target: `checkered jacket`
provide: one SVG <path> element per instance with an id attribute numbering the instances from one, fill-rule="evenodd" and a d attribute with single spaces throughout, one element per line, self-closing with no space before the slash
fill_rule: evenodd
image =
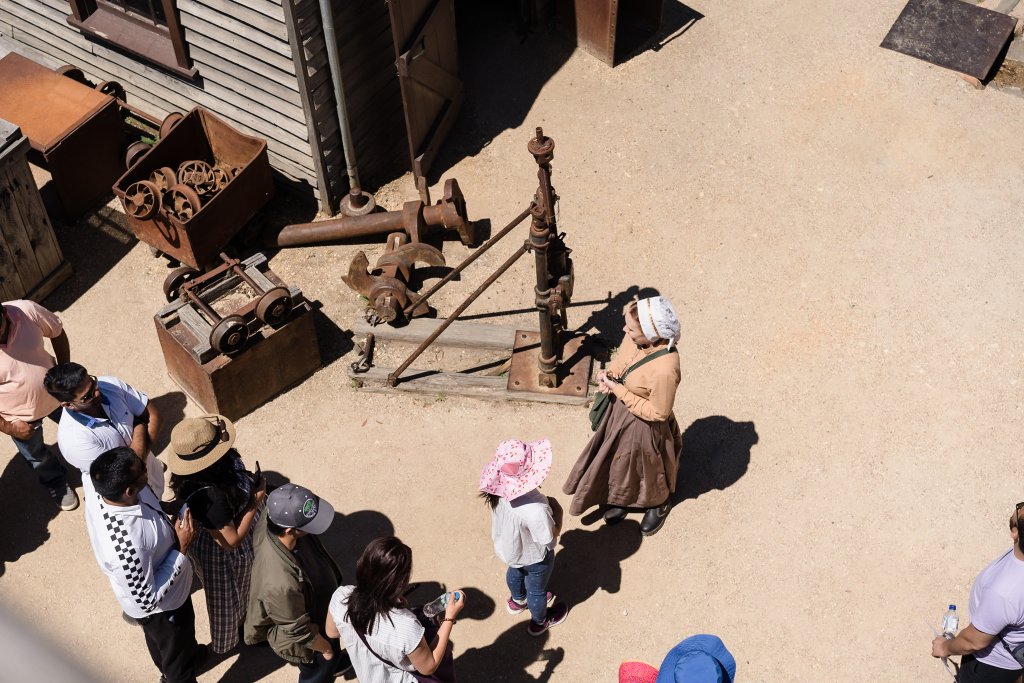
<path id="1" fill-rule="evenodd" d="M 182 605 L 189 596 L 192 579 L 192 567 L 187 557 L 175 549 L 177 540 L 170 520 L 162 511 L 155 495 L 147 486 L 139 495 L 139 504 L 131 506 L 115 506 L 107 504 L 96 494 L 94 499 L 86 501 L 86 521 L 91 542 L 99 566 L 108 577 L 116 597 L 123 611 L 133 618 L 143 618 L 159 612 L 174 610 Z"/>

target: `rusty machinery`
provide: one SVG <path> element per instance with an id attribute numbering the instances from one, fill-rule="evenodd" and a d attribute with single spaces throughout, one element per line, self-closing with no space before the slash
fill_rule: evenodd
<path id="1" fill-rule="evenodd" d="M 250 325 L 254 320 L 271 327 L 276 327 L 287 321 L 292 310 L 294 298 L 289 288 L 273 283 L 257 269 L 256 265 L 266 260 L 262 255 L 244 262 L 220 253 L 222 264 L 203 274 L 189 267 L 178 268 L 171 272 L 164 281 L 163 290 L 169 302 L 179 299 L 194 311 L 195 315 L 185 315 L 181 319 L 192 328 L 197 337 L 207 336 L 210 348 L 218 353 L 230 356 L 241 351 L 250 335 Z M 248 285 L 256 296 L 230 314 L 222 315 L 211 306 L 215 300 L 241 282 Z"/>
<path id="2" fill-rule="evenodd" d="M 510 388 L 543 390 L 559 390 L 559 363 L 570 342 L 575 352 L 580 349 L 581 338 L 567 339 L 566 307 L 571 299 L 574 281 L 571 251 L 565 244 L 564 235 L 557 232 L 555 205 L 558 199 L 551 182 L 551 165 L 555 143 L 539 126 L 528 144 L 528 149 L 538 166 L 539 185 L 532 202 L 524 211 L 433 286 L 404 306 L 402 311 L 408 314 L 420 307 L 432 296 L 527 218 L 532 217 L 529 238 L 448 316 L 386 379 L 390 387 L 398 384 L 402 374 L 481 294 L 526 253 L 532 251 L 535 256 L 536 280 L 534 302 L 539 314 L 539 349 L 536 366 L 525 366 L 514 353 L 510 370 Z M 584 373 L 589 377 L 590 359 L 581 357 L 569 372 Z M 528 333 L 516 336 L 528 337 Z"/>
<path id="3" fill-rule="evenodd" d="M 183 223 L 188 221 L 216 194 L 223 190 L 232 179 L 237 176 L 241 169 L 221 163 L 212 165 L 201 159 L 182 161 L 176 169 L 161 167 L 151 172 L 148 179 L 136 181 L 127 187 L 122 198 L 122 203 L 127 215 L 139 220 L 149 220 L 161 212 Z M 133 146 L 127 153 L 129 158 L 142 152 Z M 145 143 L 134 143 L 142 145 L 149 149 Z"/>

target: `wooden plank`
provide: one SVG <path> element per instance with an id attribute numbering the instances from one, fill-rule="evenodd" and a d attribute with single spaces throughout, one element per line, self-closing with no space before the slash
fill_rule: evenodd
<path id="1" fill-rule="evenodd" d="M 193 0 L 177 0 L 177 6 L 180 13 L 193 17 L 197 20 L 214 24 L 251 42 L 262 44 L 274 40 L 287 44 L 287 32 L 282 20 L 276 20 L 250 10 L 233 2 L 222 0 L 204 0 L 200 2 Z"/>
<path id="2" fill-rule="evenodd" d="M 254 58 L 246 53 L 222 45 L 213 40 L 199 34 L 193 34 L 189 41 L 191 55 L 196 66 L 202 75 L 202 66 L 208 64 L 221 68 L 225 64 L 238 67 L 239 71 L 246 71 L 298 92 L 294 71 L 290 65 L 286 71 Z"/>
<path id="3" fill-rule="evenodd" d="M 247 8 L 283 22 L 283 12 L 281 3 L 273 0 L 233 0 L 233 4 L 241 5 Z"/>
<path id="4" fill-rule="evenodd" d="M 42 276 L 54 271 L 64 260 L 55 236 L 52 225 L 43 205 L 35 182 L 27 163 L 20 163 L 9 167 L 6 174 L 7 186 L 12 188 L 15 197 L 21 196 L 21 201 L 16 203 L 22 222 L 25 226 L 28 237 Z"/>
<path id="5" fill-rule="evenodd" d="M 296 24 L 295 6 L 291 0 L 283 0 L 283 7 L 285 22 L 289 28 L 288 35 L 295 73 L 297 78 L 306 128 L 314 178 L 314 186 L 322 192 L 318 198 L 319 208 L 332 215 L 340 200 L 343 189 L 339 174 L 328 175 L 324 155 L 325 149 L 320 128 L 320 122 L 316 117 L 311 101 L 311 92 L 308 75 L 307 58 L 301 42 L 301 35 Z"/>
<path id="6" fill-rule="evenodd" d="M 284 70 L 290 67 L 290 57 L 288 44 L 274 39 L 268 39 L 262 43 L 256 43 L 242 36 L 237 35 L 216 25 L 188 15 L 187 21 L 184 15 L 182 24 L 186 34 L 186 42 L 191 42 L 190 34 L 197 33 L 208 37 L 219 43 L 250 54 L 258 59 Z"/>
<path id="7" fill-rule="evenodd" d="M 476 322 L 455 320 L 438 338 L 435 343 L 442 345 L 474 348 L 513 349 L 516 328 L 500 326 Z M 403 327 L 397 328 L 387 325 L 372 326 L 361 317 L 357 317 L 350 328 L 357 334 L 373 333 L 377 339 L 411 343 L 419 343 L 429 336 L 443 321 L 438 319 L 416 318 Z"/>
<path id="8" fill-rule="evenodd" d="M 12 248 L 8 244 L 4 232 L 0 232 L 0 301 L 8 301 L 22 298 L 28 289 L 22 281 L 18 269 L 18 262 Z"/>
<path id="9" fill-rule="evenodd" d="M 43 278 L 44 274 L 39 267 L 29 235 L 39 232 L 25 223 L 17 207 L 19 199 L 15 189 L 10 184 L 10 177 L 9 167 L 14 164 L 8 163 L 6 168 L 0 168 L 0 224 L 5 242 L 25 291 L 36 286 Z"/>
<path id="10" fill-rule="evenodd" d="M 41 303 L 66 280 L 72 275 L 73 269 L 70 263 L 66 262 L 62 262 L 57 269 L 52 272 L 40 283 L 32 290 L 25 295 L 24 298 Z"/>
<path id="11" fill-rule="evenodd" d="M 222 84 L 233 78 L 290 104 L 301 107 L 301 102 L 293 75 L 277 72 L 286 80 L 291 79 L 292 88 L 284 85 L 277 78 L 271 78 L 247 68 L 242 65 L 206 51 L 193 45 L 190 50 L 193 57 L 193 62 L 205 79 L 208 75 Z"/>
<path id="12" fill-rule="evenodd" d="M 507 377 L 489 377 L 456 373 L 441 373 L 410 368 L 404 373 L 396 387 L 387 386 L 387 376 L 394 368 L 371 367 L 366 373 L 355 373 L 349 367 L 348 372 L 349 377 L 362 385 L 360 390 L 375 393 L 407 393 L 436 395 L 457 395 L 488 400 L 554 403 L 570 405 L 584 405 L 588 401 L 587 397 L 507 391 Z"/>

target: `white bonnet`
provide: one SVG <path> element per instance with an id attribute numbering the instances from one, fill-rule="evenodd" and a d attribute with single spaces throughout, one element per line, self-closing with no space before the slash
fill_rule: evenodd
<path id="1" fill-rule="evenodd" d="M 670 349 L 678 342 L 681 334 L 681 327 L 673 307 L 667 298 L 660 296 L 655 296 L 637 301 L 637 312 L 639 323 L 644 334 L 650 341 L 668 340 Z"/>

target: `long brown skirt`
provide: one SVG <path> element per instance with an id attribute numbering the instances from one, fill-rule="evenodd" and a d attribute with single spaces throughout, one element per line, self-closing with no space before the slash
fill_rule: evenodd
<path id="1" fill-rule="evenodd" d="M 675 489 L 681 443 L 681 434 L 674 416 L 663 422 L 647 422 L 635 416 L 618 400 L 612 395 L 605 417 L 577 460 L 563 488 L 563 493 L 574 496 L 569 511 L 571 515 L 578 516 L 591 506 L 605 504 L 623 507 L 650 508 L 663 504 Z"/>

